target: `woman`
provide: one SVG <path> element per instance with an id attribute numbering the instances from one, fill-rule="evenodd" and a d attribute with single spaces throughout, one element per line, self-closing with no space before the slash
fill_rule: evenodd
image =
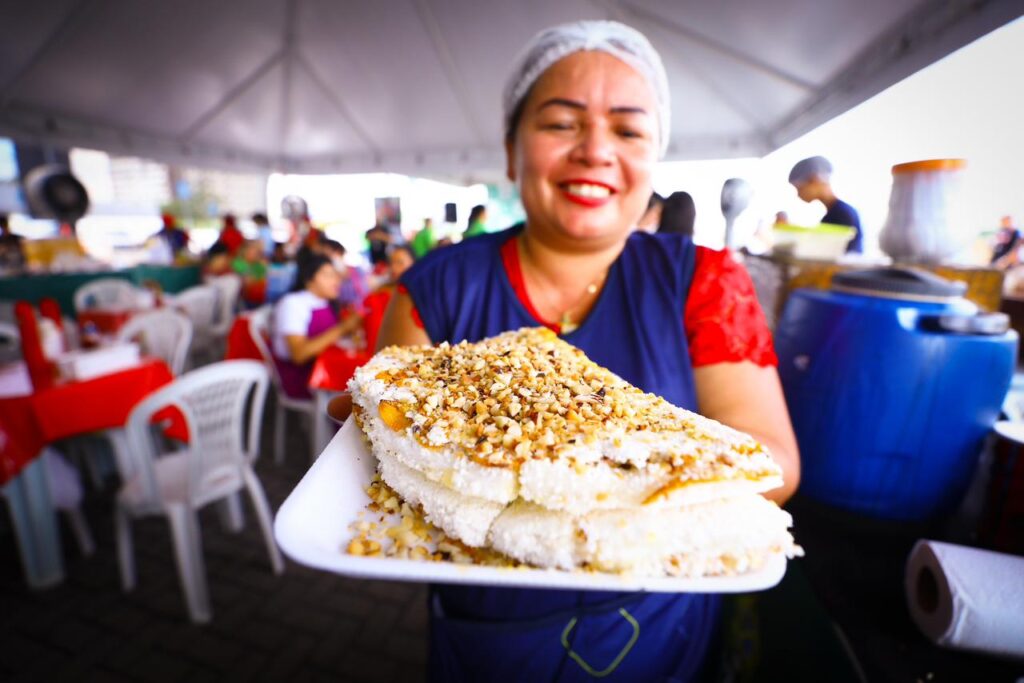
<path id="1" fill-rule="evenodd" d="M 485 205 L 476 205 L 471 210 L 467 223 L 467 228 L 464 233 L 464 238 L 468 238 L 477 236 L 487 234 L 486 224 L 487 214 Z"/>
<path id="2" fill-rule="evenodd" d="M 384 320 L 377 347 L 475 340 L 521 326 L 548 325 L 595 360 L 643 389 L 749 433 L 768 446 L 783 469 L 786 485 L 769 495 L 781 503 L 794 492 L 800 471 L 797 450 L 777 375 L 770 337 L 747 274 L 727 254 L 695 247 L 688 237 L 634 231 L 651 195 L 651 173 L 669 138 L 668 87 L 661 61 L 642 34 L 614 22 L 582 22 L 542 31 L 524 52 L 505 91 L 507 174 L 518 185 L 526 215 L 525 224 L 431 253 L 407 272 Z M 436 680 L 586 680 L 597 673 L 611 680 L 692 680 L 700 674 L 717 624 L 718 597 L 706 594 L 669 595 L 434 586 L 431 596 L 431 677 Z"/>
<path id="3" fill-rule="evenodd" d="M 340 321 L 330 303 L 338 297 L 341 279 L 329 258 L 321 254 L 314 254 L 298 264 L 296 290 L 282 298 L 275 306 L 272 325 L 272 353 L 282 384 L 282 388 L 288 396 L 301 399 L 310 397 L 308 383 L 314 361 L 320 353 L 361 326 L 361 318 L 353 314 Z"/>
<path id="4" fill-rule="evenodd" d="M 672 193 L 664 202 L 659 223 L 657 229 L 657 233 L 675 234 L 689 236 L 693 236 L 696 214 L 696 207 L 692 197 L 688 192 L 678 191 Z"/>
<path id="5" fill-rule="evenodd" d="M 267 288 L 267 265 L 264 259 L 264 248 L 262 242 L 258 240 L 249 240 L 242 245 L 232 263 L 232 269 L 242 280 L 241 296 L 248 308 L 253 308 L 263 304 L 266 298 Z"/>
<path id="6" fill-rule="evenodd" d="M 366 342 L 367 346 L 371 350 L 375 348 L 383 318 L 388 306 L 402 276 L 414 263 L 416 259 L 411 247 L 403 245 L 391 248 L 388 257 L 388 280 L 365 298 L 362 303 L 365 319 Z"/>

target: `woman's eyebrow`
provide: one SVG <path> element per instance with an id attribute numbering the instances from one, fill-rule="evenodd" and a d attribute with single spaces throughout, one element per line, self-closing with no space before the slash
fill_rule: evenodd
<path id="1" fill-rule="evenodd" d="M 538 111 L 551 106 L 563 106 L 575 109 L 584 110 L 586 109 L 586 105 L 582 102 L 561 98 L 550 98 L 538 107 Z"/>
<path id="2" fill-rule="evenodd" d="M 538 111 L 542 110 L 550 106 L 562 106 L 582 111 L 586 109 L 586 104 L 582 102 L 563 98 L 552 98 L 547 100 L 538 107 Z M 642 107 L 625 105 L 612 107 L 609 111 L 613 114 L 648 114 L 647 110 Z"/>
<path id="3" fill-rule="evenodd" d="M 610 112 L 614 114 L 648 114 L 647 110 L 642 107 L 636 106 L 618 106 L 610 108 Z"/>

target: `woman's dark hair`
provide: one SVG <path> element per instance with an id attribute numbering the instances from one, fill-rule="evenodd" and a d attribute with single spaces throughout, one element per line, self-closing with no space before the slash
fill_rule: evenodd
<path id="1" fill-rule="evenodd" d="M 389 264 L 391 258 L 396 252 L 403 251 L 409 256 L 412 261 L 416 262 L 416 257 L 414 252 L 410 246 L 403 244 L 399 245 L 395 245 L 389 248 L 387 252 Z"/>
<path id="2" fill-rule="evenodd" d="M 673 192 L 664 202 L 662 209 L 661 217 L 657 232 L 661 233 L 676 234 L 693 236 L 696 213 L 695 203 L 691 195 L 686 192 Z"/>
<path id="3" fill-rule="evenodd" d="M 471 210 L 468 219 L 468 225 L 472 225 L 486 210 L 486 205 L 475 205 Z"/>
<path id="4" fill-rule="evenodd" d="M 211 245 L 206 254 L 207 258 L 211 258 L 217 255 L 228 252 L 228 249 L 225 243 L 218 239 Z"/>
<path id="5" fill-rule="evenodd" d="M 301 291 L 305 289 L 307 285 L 316 275 L 321 268 L 326 265 L 333 265 L 329 257 L 325 255 L 316 253 L 311 253 L 305 258 L 297 260 L 297 276 L 292 291 Z"/>
<path id="6" fill-rule="evenodd" d="M 347 253 L 346 248 L 338 241 L 330 239 L 322 239 L 321 244 L 326 251 L 330 253 L 339 253 L 343 255 Z"/>

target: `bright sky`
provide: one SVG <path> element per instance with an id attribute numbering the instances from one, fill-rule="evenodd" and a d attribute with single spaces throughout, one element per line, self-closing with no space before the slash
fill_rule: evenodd
<path id="1" fill-rule="evenodd" d="M 759 220 L 771 221 L 776 211 L 787 211 L 792 223 L 814 225 L 824 212 L 824 206 L 803 204 L 786 181 L 791 165 L 803 158 L 819 154 L 828 157 L 834 165 L 833 186 L 838 196 L 858 208 L 866 234 L 866 247 L 874 248 L 887 216 L 892 164 L 923 159 L 959 157 L 968 160 L 959 193 L 966 219 L 961 227 L 967 241 L 982 232 L 995 230 L 1002 215 L 1012 214 L 1019 225 L 1024 222 L 1024 151 L 1024 19 L 1019 19 L 932 65 L 762 159 L 666 163 L 655 172 L 655 190 L 664 195 L 678 189 L 690 192 L 697 204 L 697 240 L 720 246 L 725 226 L 718 203 L 722 184 L 728 177 L 743 177 L 754 185 L 756 195 L 750 208 L 741 218 L 743 232 L 751 233 Z"/>

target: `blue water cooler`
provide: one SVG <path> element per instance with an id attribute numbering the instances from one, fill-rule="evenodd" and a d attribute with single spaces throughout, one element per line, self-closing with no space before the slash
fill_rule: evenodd
<path id="1" fill-rule="evenodd" d="M 800 493 L 820 502 L 880 518 L 920 522 L 952 510 L 960 500 L 973 475 L 984 438 L 997 418 L 1013 375 L 1018 341 L 1004 314 L 979 312 L 976 306 L 962 298 L 965 287 L 922 270 L 906 268 L 881 268 L 835 274 L 830 291 L 799 289 L 790 296 L 775 332 L 780 374 L 801 453 L 802 469 Z"/>

